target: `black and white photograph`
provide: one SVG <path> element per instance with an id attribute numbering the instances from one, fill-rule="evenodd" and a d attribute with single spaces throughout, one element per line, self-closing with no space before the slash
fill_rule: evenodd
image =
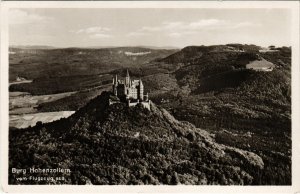
<path id="1" fill-rule="evenodd" d="M 293 158 L 293 142 L 292 111 L 292 89 L 292 64 L 299 67 L 299 63 L 294 64 L 293 21 L 294 14 L 292 7 L 264 7 L 260 8 L 234 7 L 146 7 L 32 7 L 7 8 L 7 88 L 0 88 L 8 91 L 7 116 L 8 129 L 0 128 L 7 133 L 7 185 L 185 185 L 199 186 L 203 185 L 276 186 L 290 186 L 294 185 L 292 164 Z"/>

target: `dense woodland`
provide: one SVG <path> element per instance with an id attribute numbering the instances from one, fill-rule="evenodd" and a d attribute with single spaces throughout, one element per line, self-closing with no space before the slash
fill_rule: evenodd
<path id="1" fill-rule="evenodd" d="M 252 50 L 248 55 L 258 58 L 263 58 L 268 60 L 275 64 L 275 69 L 271 72 L 258 72 L 241 68 L 241 63 L 230 58 L 233 54 L 220 53 L 215 53 L 216 57 L 212 57 L 213 62 L 205 63 L 206 59 L 202 56 L 195 59 L 185 61 L 184 71 L 176 71 L 177 84 L 190 89 L 185 92 L 169 92 L 164 95 L 163 99 L 173 99 L 168 102 L 160 104 L 171 112 L 177 119 L 189 121 L 197 126 L 215 133 L 217 142 L 227 145 L 229 145 L 252 151 L 261 156 L 265 162 L 265 169 L 263 175 L 263 184 L 291 184 L 291 79 L 290 75 L 291 61 L 291 52 L 290 48 L 284 47 L 278 48 L 278 52 L 261 53 Z M 247 56 L 247 53 L 243 53 L 239 56 Z M 166 59 L 174 58 L 175 54 Z M 211 70 L 218 70 L 217 74 Z M 249 61 L 254 60 L 250 56 Z M 185 53 L 184 48 L 181 52 Z M 229 71 L 227 68 L 233 68 Z"/>

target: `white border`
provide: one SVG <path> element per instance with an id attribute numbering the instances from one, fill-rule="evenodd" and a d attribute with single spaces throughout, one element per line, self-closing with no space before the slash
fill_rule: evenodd
<path id="1" fill-rule="evenodd" d="M 0 108 L 1 144 L 1 189 L 5 192 L 95 192 L 109 193 L 115 192 L 154 193 L 158 192 L 165 193 L 176 193 L 180 192 L 195 193 L 203 192 L 206 193 L 293 193 L 300 192 L 300 145 L 299 140 L 300 134 L 298 130 L 300 114 L 299 107 L 300 94 L 299 85 L 300 81 L 299 77 L 300 73 L 299 62 L 299 2 L 284 1 L 255 1 L 239 2 L 235 1 L 225 2 L 221 1 L 217 2 L 200 1 L 130 1 L 112 1 L 82 2 L 78 1 L 74 2 L 56 2 L 52 1 L 44 2 L 31 1 L 27 2 L 1 2 L 1 64 L 0 69 L 1 73 L 0 80 L 0 96 L 1 104 Z M 219 9 L 232 8 L 286 8 L 292 10 L 292 186 L 185 186 L 181 185 L 177 186 L 103 186 L 55 185 L 51 186 L 41 185 L 8 185 L 8 117 L 8 34 L 7 13 L 9 8 L 215 8 Z"/>

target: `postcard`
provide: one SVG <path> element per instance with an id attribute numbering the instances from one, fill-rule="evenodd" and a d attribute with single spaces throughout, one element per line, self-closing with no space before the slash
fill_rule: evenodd
<path id="1" fill-rule="evenodd" d="M 136 193 L 173 192 L 278 193 L 300 193 L 300 174 L 299 109 L 299 2 L 248 2 L 154 1 L 38 2 L 12 2 L 1 2 L 1 183 L 4 192 L 131 192 Z"/>

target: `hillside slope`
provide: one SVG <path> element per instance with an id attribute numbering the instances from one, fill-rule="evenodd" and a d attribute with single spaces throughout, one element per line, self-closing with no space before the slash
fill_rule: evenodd
<path id="1" fill-rule="evenodd" d="M 9 184 L 16 184 L 225 184 L 256 184 L 260 173 L 264 167 L 264 161 L 254 153 L 216 143 L 212 135 L 186 122 L 179 122 L 165 110 L 153 104 L 151 112 L 141 107 L 128 108 L 125 104 L 116 104 L 108 106 L 106 102 L 111 94 L 104 92 L 69 118 L 48 124 L 40 124 L 35 127 L 22 130 L 14 130 L 10 132 L 10 150 L 9 155 L 10 167 L 19 168 L 67 168 L 71 169 L 71 173 L 61 175 L 67 178 L 63 181 L 16 181 L 17 174 L 9 174 Z"/>
<path id="2" fill-rule="evenodd" d="M 238 147 L 255 153 L 262 157 L 265 162 L 265 168 L 261 176 L 261 184 L 287 185 L 291 184 L 291 70 L 291 48 L 287 47 L 281 47 L 272 52 L 260 52 L 260 47 L 245 45 L 219 45 L 215 46 L 196 46 L 188 47 L 161 60 L 161 66 L 168 66 L 173 67 L 173 71 L 169 72 L 169 77 L 178 85 L 176 89 L 171 88 L 167 91 L 161 90 L 159 96 L 156 91 L 150 98 L 158 104 L 168 110 L 176 119 L 190 122 L 201 128 L 208 130 L 216 135 L 216 141 L 223 144 Z M 273 71 L 265 72 L 246 69 L 246 65 L 254 61 L 264 61 L 270 64 L 274 67 Z"/>

